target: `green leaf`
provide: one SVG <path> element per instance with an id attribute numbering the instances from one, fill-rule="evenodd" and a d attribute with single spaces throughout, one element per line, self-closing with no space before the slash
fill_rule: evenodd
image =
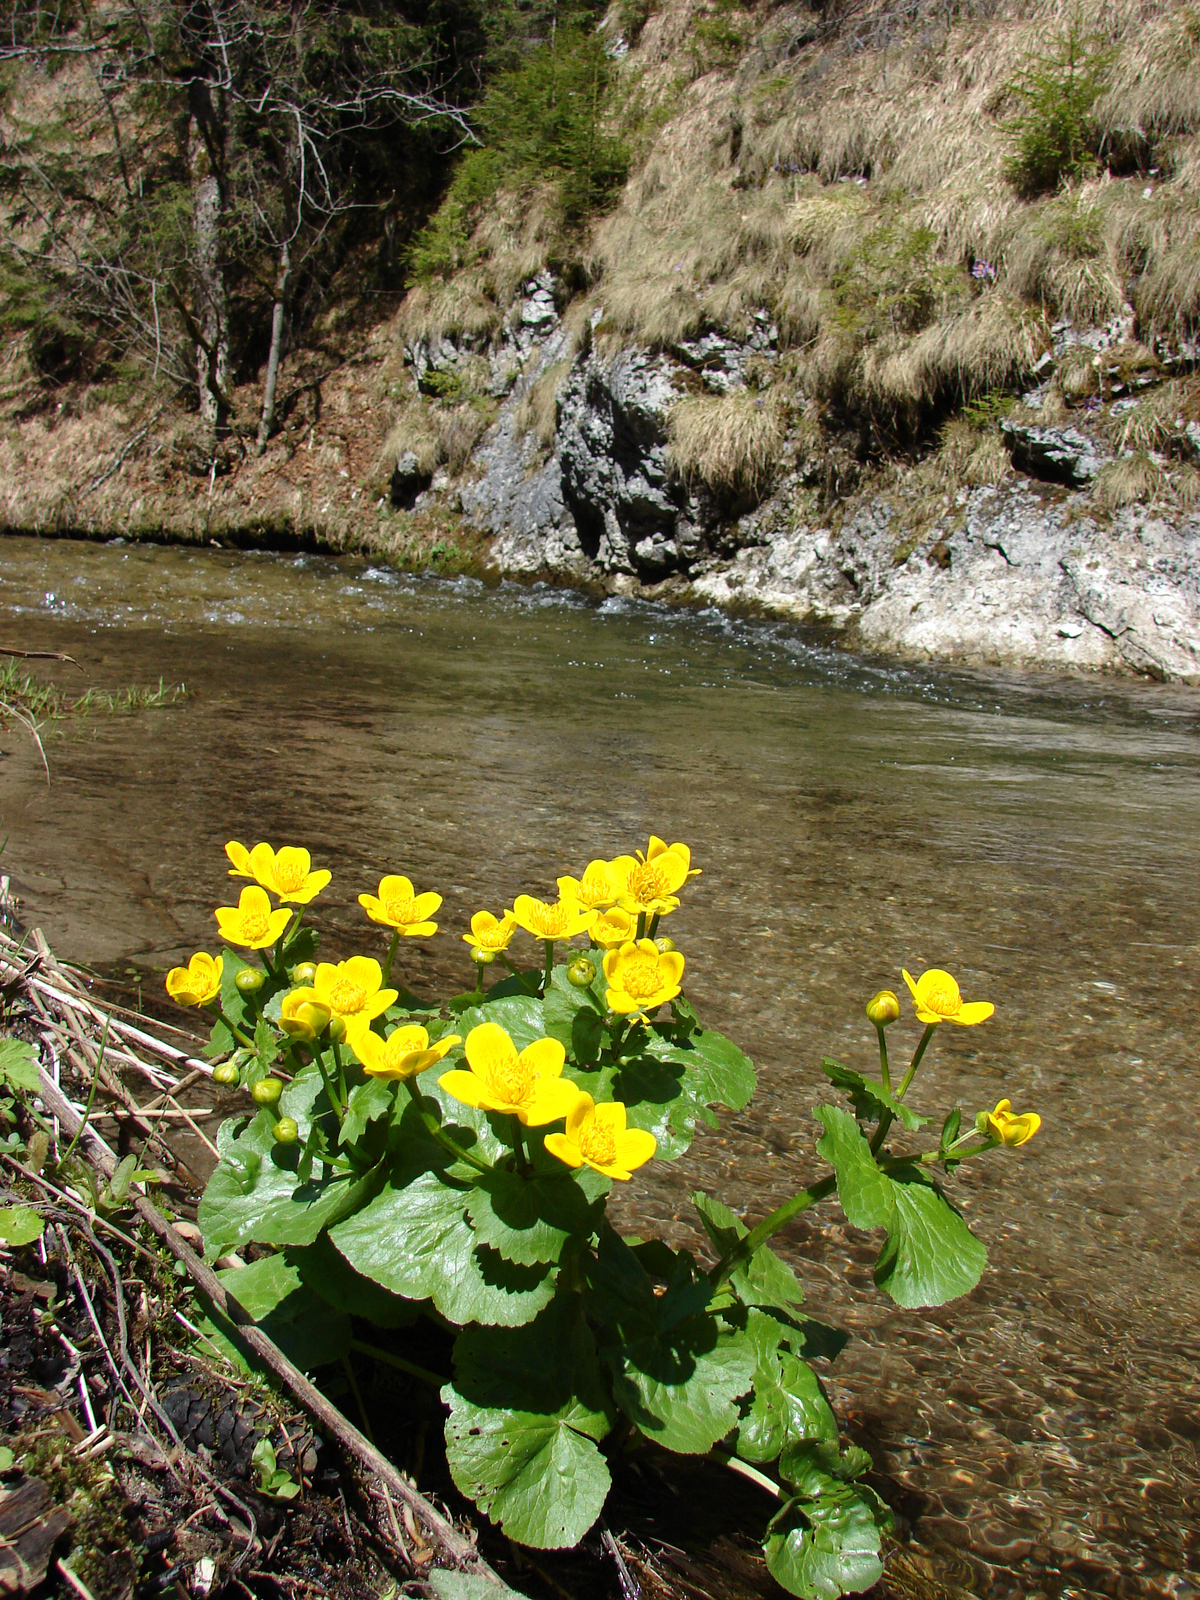
<path id="1" fill-rule="evenodd" d="M 286 1253 L 288 1262 L 296 1266 L 302 1282 L 330 1305 L 353 1316 L 360 1317 L 381 1328 L 392 1329 L 411 1325 L 421 1314 L 421 1305 L 394 1295 L 372 1280 L 357 1273 L 323 1233 L 313 1244 L 305 1247 L 289 1247 Z"/>
<path id="2" fill-rule="evenodd" d="M 614 1374 L 613 1392 L 618 1404 L 642 1432 L 668 1449 L 684 1453 L 704 1454 L 738 1424 L 737 1400 L 751 1388 L 755 1357 L 742 1332 L 729 1328 L 707 1312 L 708 1280 L 697 1276 L 690 1256 L 680 1252 L 665 1292 L 659 1295 L 631 1248 L 607 1224 L 601 1230 L 599 1251 L 587 1264 L 590 1312 L 601 1325 L 601 1355 Z"/>
<path id="3" fill-rule="evenodd" d="M 484 1004 L 469 1007 L 461 1013 L 455 1029 L 465 1038 L 473 1028 L 487 1022 L 498 1024 L 508 1033 L 519 1052 L 535 1040 L 546 1036 L 541 998 L 525 995 L 511 995 L 493 999 L 490 994 Z"/>
<path id="4" fill-rule="evenodd" d="M 717 1124 L 708 1107 L 723 1105 L 739 1111 L 752 1096 L 756 1082 L 752 1064 L 733 1043 L 713 1030 L 696 1031 L 687 1039 L 676 1039 L 671 1029 L 656 1028 L 642 1031 L 641 1054 L 623 1063 L 613 1079 L 612 1095 L 627 1104 L 630 1125 L 651 1132 L 658 1142 L 658 1159 L 676 1159 L 688 1149 L 697 1120 L 716 1128 Z"/>
<path id="5" fill-rule="evenodd" d="M 13 1450 L 7 1446 L 0 1446 L 0 1474 L 9 1472 L 12 1468 L 14 1463 L 15 1457 Z"/>
<path id="6" fill-rule="evenodd" d="M 289 1153 L 296 1159 L 296 1146 L 280 1147 L 272 1136 L 273 1121 L 265 1108 L 239 1133 L 232 1119 L 223 1124 L 218 1134 L 219 1161 L 201 1198 L 197 1219 L 204 1236 L 206 1255 L 210 1261 L 251 1240 L 275 1246 L 312 1243 L 326 1226 L 338 1221 L 366 1203 L 384 1179 L 382 1167 L 361 1176 L 334 1172 L 322 1165 L 321 1174 L 304 1181 L 287 1162 Z M 281 1111 L 296 1118 L 303 1131 L 309 1120 L 301 1108 L 310 1085 L 297 1079 L 281 1097 Z"/>
<path id="7" fill-rule="evenodd" d="M 590 1235 L 596 1224 L 596 1214 L 572 1174 L 558 1163 L 558 1170 L 526 1178 L 510 1171 L 498 1171 L 482 1177 L 467 1199 L 467 1213 L 480 1241 L 492 1246 L 507 1260 L 526 1265 L 557 1261 L 569 1237 Z"/>
<path id="8" fill-rule="evenodd" d="M 609 1433 L 612 1418 L 594 1342 L 578 1294 L 559 1295 L 533 1322 L 513 1329 L 467 1328 L 458 1338 L 454 1350 L 455 1380 L 442 1393 L 452 1410 L 446 1426 L 448 1459 L 456 1484 L 517 1541 L 544 1548 L 576 1544 L 601 1512 L 610 1482 L 608 1470 L 594 1443 Z"/>
<path id="9" fill-rule="evenodd" d="M 40 1086 L 38 1053 L 32 1044 L 9 1037 L 0 1040 L 0 1077 L 13 1089 L 36 1092 Z"/>
<path id="10" fill-rule="evenodd" d="M 803 1302 L 803 1291 L 793 1269 L 779 1258 L 767 1245 L 758 1248 L 750 1259 L 737 1267 L 731 1277 L 732 1285 L 742 1305 L 788 1309 Z M 719 1255 L 723 1258 L 737 1241 L 745 1237 L 749 1231 L 727 1206 L 697 1190 L 691 1195 L 706 1231 Z"/>
<path id="11" fill-rule="evenodd" d="M 19 1247 L 33 1243 L 43 1235 L 45 1224 L 39 1213 L 27 1207 L 14 1206 L 0 1208 L 0 1241 L 11 1247 Z"/>
<path id="12" fill-rule="evenodd" d="M 605 1004 L 593 987 L 578 988 L 569 982 L 566 965 L 558 965 L 553 969 L 551 986 L 543 1000 L 544 1024 L 548 1035 L 559 1040 L 574 1059 L 582 1064 L 589 1065 L 597 1062 L 605 1037 L 604 1022 Z M 597 962 L 597 982 L 603 982 L 599 966 Z"/>
<path id="13" fill-rule="evenodd" d="M 479 1244 L 465 1214 L 467 1194 L 435 1171 L 424 1170 L 409 1178 L 398 1171 L 366 1208 L 330 1229 L 330 1240 L 356 1271 L 408 1300 L 430 1299 L 444 1316 L 460 1324 L 471 1322 L 515 1326 L 531 1320 L 553 1298 L 556 1270 L 546 1265 L 530 1267 L 505 1261 L 496 1251 Z"/>
<path id="14" fill-rule="evenodd" d="M 433 1590 L 438 1600 L 503 1600 L 514 1595 L 517 1600 L 526 1600 L 525 1596 L 507 1586 L 476 1575 L 444 1569 L 433 1569 L 427 1575 L 426 1581 Z"/>
<path id="15" fill-rule="evenodd" d="M 281 1254 L 270 1255 L 241 1269 L 230 1268 L 217 1275 L 224 1288 L 242 1305 L 256 1323 L 298 1367 L 309 1370 L 341 1358 L 348 1350 L 351 1333 L 348 1317 L 334 1310 L 301 1281 L 297 1266 Z M 210 1306 L 208 1319 L 201 1324 L 201 1330 L 239 1366 L 254 1365 L 254 1358 L 239 1349 L 229 1331 L 229 1325 L 217 1321 Z"/>
<path id="16" fill-rule="evenodd" d="M 886 1228 L 888 1235 L 875 1265 L 875 1282 L 905 1308 L 939 1305 L 970 1291 L 978 1281 L 986 1261 L 986 1250 L 938 1187 L 914 1167 L 883 1173 L 852 1115 L 835 1107 L 821 1106 L 813 1113 L 826 1129 L 816 1149 L 836 1169 L 839 1197 L 848 1221 L 863 1229 Z"/>
<path id="17" fill-rule="evenodd" d="M 352 1146 L 360 1140 L 371 1122 L 380 1117 L 389 1115 L 392 1109 L 394 1097 L 394 1084 L 371 1076 L 349 1092 L 345 1115 L 339 1134 L 338 1142 L 343 1145 Z"/>
<path id="18" fill-rule="evenodd" d="M 880 1528 L 888 1523 L 886 1511 L 867 1487 L 843 1482 L 827 1473 L 811 1478 L 808 1493 L 792 1502 L 773 1523 L 763 1548 L 769 1570 L 782 1587 L 805 1600 L 837 1600 L 842 1594 L 869 1589 L 883 1573 L 880 1555 Z"/>
<path id="19" fill-rule="evenodd" d="M 562 1548 L 577 1545 L 601 1512 L 612 1481 L 605 1460 L 588 1433 L 589 1412 L 574 1402 L 551 1414 L 478 1407 L 461 1397 L 451 1384 L 442 1390 L 442 1399 L 451 1409 L 446 1424 L 447 1457 L 455 1485 L 514 1540 L 535 1548 Z"/>
<path id="20" fill-rule="evenodd" d="M 809 1440 L 826 1440 L 836 1445 L 838 1437 L 837 1422 L 814 1371 L 784 1347 L 789 1329 L 763 1311 L 751 1310 L 747 1318 L 746 1336 L 755 1358 L 753 1395 L 739 1426 L 737 1454 L 749 1462 L 773 1461 L 792 1444 Z"/>
<path id="21" fill-rule="evenodd" d="M 826 1057 L 821 1064 L 823 1070 L 835 1086 L 845 1090 L 853 1106 L 858 1120 L 868 1122 L 878 1122 L 886 1109 L 909 1131 L 916 1131 L 931 1120 L 916 1113 L 886 1089 L 880 1081 L 868 1078 Z"/>

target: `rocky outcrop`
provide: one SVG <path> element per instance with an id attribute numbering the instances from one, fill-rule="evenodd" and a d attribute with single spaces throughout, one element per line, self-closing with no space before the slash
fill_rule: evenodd
<path id="1" fill-rule="evenodd" d="M 838 527 L 796 522 L 793 508 L 826 468 L 786 453 L 771 496 L 758 506 L 734 506 L 672 472 L 668 444 L 670 407 L 690 388 L 725 394 L 745 383 L 750 360 L 774 361 L 776 330 L 761 318 L 744 344 L 710 333 L 668 352 L 604 348 L 586 336 L 570 338 L 559 321 L 553 280 L 546 274 L 529 282 L 488 354 L 500 410 L 457 491 L 461 511 L 490 534 L 492 559 L 501 570 L 698 603 L 762 607 L 838 633 L 860 648 L 909 656 L 1136 672 L 1171 680 L 1200 683 L 1200 515 L 1168 518 L 1141 507 L 1099 514 L 1086 492 L 1112 454 L 1085 428 L 1012 422 L 1003 434 L 1020 475 L 1001 486 L 960 492 L 954 505 L 914 545 L 886 498 L 864 503 Z M 420 382 L 461 358 L 455 346 L 413 353 Z M 1059 326 L 1054 337 L 1065 348 L 1084 341 Z M 1092 344 L 1102 350 L 1113 330 L 1101 330 Z"/>

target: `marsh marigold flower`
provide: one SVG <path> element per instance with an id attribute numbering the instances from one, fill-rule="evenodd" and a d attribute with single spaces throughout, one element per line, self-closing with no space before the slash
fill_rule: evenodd
<path id="1" fill-rule="evenodd" d="M 378 895 L 360 894 L 357 899 L 373 922 L 393 929 L 406 936 L 430 936 L 437 932 L 437 924 L 430 919 L 442 904 L 442 896 L 428 891 L 417 896 L 411 881 L 403 875 L 387 875 L 380 881 Z"/>
<path id="2" fill-rule="evenodd" d="M 324 1007 L 333 1018 L 340 1018 L 344 1024 L 346 1037 L 353 1043 L 353 1036 L 360 1029 L 365 1029 L 396 1000 L 398 991 L 382 987 L 382 970 L 379 963 L 372 958 L 357 956 L 339 963 L 318 963 L 312 988 L 292 991 L 294 996 Z"/>
<path id="3" fill-rule="evenodd" d="M 439 1085 L 460 1102 L 484 1110 L 516 1115 L 522 1125 L 541 1126 L 567 1116 L 580 1092 L 574 1084 L 561 1076 L 565 1059 L 564 1046 L 549 1037 L 536 1040 L 519 1053 L 507 1032 L 496 1023 L 484 1023 L 471 1030 L 466 1039 L 465 1052 L 470 1070 L 453 1070 L 440 1077 Z"/>
<path id="4" fill-rule="evenodd" d="M 595 1104 L 590 1095 L 580 1091 L 575 1106 L 567 1113 L 565 1132 L 548 1134 L 543 1141 L 547 1151 L 574 1169 L 586 1164 L 610 1178 L 628 1181 L 634 1170 L 652 1158 L 656 1150 L 656 1139 L 647 1131 L 626 1128 L 626 1106 L 620 1102 Z"/>
<path id="5" fill-rule="evenodd" d="M 1019 1115 L 1012 1114 L 1010 1099 L 1000 1099 L 993 1112 L 983 1114 L 987 1132 L 1007 1146 L 1019 1146 L 1029 1141 L 1037 1132 L 1041 1124 L 1040 1115 L 1032 1112 Z"/>
<path id="6" fill-rule="evenodd" d="M 273 910 L 266 891 L 258 885 L 249 885 L 242 890 L 237 907 L 219 907 L 215 912 L 221 936 L 228 943 L 252 949 L 262 949 L 274 944 L 288 926 L 292 916 L 291 911 L 284 907 Z"/>
<path id="7" fill-rule="evenodd" d="M 589 862 L 579 880 L 568 876 L 557 878 L 557 885 L 562 901 L 571 900 L 588 910 L 604 910 L 614 905 L 618 897 L 619 889 L 609 862 L 599 859 Z"/>
<path id="8" fill-rule="evenodd" d="M 214 958 L 203 952 L 198 952 L 192 956 L 187 967 L 177 967 L 170 970 L 166 978 L 166 988 L 171 998 L 181 1005 L 200 1007 L 208 1005 L 220 995 L 223 967 L 223 957 Z"/>
<path id="9" fill-rule="evenodd" d="M 409 1079 L 437 1064 L 462 1038 L 456 1034 L 447 1035 L 431 1046 L 428 1031 L 420 1025 L 406 1024 L 397 1027 L 385 1040 L 369 1029 L 359 1030 L 351 1040 L 351 1045 L 366 1074 L 382 1079 Z"/>
<path id="10" fill-rule="evenodd" d="M 995 1008 L 990 1002 L 963 1002 L 956 980 L 949 973 L 939 969 L 928 969 L 915 982 L 906 970 L 901 973 L 913 999 L 918 1020 L 927 1025 L 948 1021 L 960 1025 L 973 1025 L 983 1022 L 993 1015 Z"/>
<path id="11" fill-rule="evenodd" d="M 498 953 L 507 949 L 517 929 L 516 919 L 511 911 L 505 911 L 499 920 L 489 911 L 482 910 L 473 914 L 469 931 L 461 936 L 479 956 L 490 960 Z"/>
<path id="12" fill-rule="evenodd" d="M 603 961 L 603 970 L 609 986 L 606 993 L 606 1003 L 613 1012 L 649 1018 L 662 1004 L 678 996 L 685 963 L 684 956 L 677 951 L 661 952 L 653 940 L 644 939 L 625 943 L 618 949 L 606 951 Z"/>
<path id="13" fill-rule="evenodd" d="M 676 909 L 679 903 L 677 892 L 689 878 L 698 874 L 699 869 L 690 869 L 690 847 L 679 843 L 667 845 L 659 837 L 651 836 L 646 853 L 615 858 L 609 865 L 618 887 L 618 904 L 633 915 L 664 915 Z"/>
<path id="14" fill-rule="evenodd" d="M 589 930 L 589 934 L 594 944 L 606 950 L 618 947 L 634 939 L 636 932 L 636 919 L 618 906 L 614 906 L 599 915 Z"/>
<path id="15" fill-rule="evenodd" d="M 280 1026 L 289 1036 L 304 1042 L 311 1041 L 323 1033 L 329 1023 L 331 1014 L 328 1008 L 311 999 L 314 991 L 310 988 L 299 988 L 291 991 L 282 998 L 280 1014 Z"/>
<path id="16" fill-rule="evenodd" d="M 307 904 L 329 884 L 332 874 L 326 869 L 311 871 L 311 856 L 307 850 L 299 847 L 283 847 L 276 853 L 269 844 L 259 843 L 249 852 L 237 841 L 230 841 L 225 848 L 232 865 L 229 876 L 251 877 L 263 888 L 275 894 L 281 901 L 299 905 Z"/>
<path id="17" fill-rule="evenodd" d="M 544 902 L 527 895 L 521 895 L 516 898 L 512 913 L 518 926 L 537 938 L 543 940 L 565 940 L 588 930 L 596 919 L 597 913 L 581 906 L 576 901 L 563 898 L 553 903 Z"/>

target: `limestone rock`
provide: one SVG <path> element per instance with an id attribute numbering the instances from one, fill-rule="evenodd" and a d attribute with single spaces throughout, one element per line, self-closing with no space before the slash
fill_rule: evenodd
<path id="1" fill-rule="evenodd" d="M 1001 422 L 1001 429 L 1014 464 L 1019 470 L 1046 481 L 1084 487 L 1097 475 L 1106 460 L 1093 441 L 1074 428 L 1044 427 L 1018 423 L 1006 419 Z"/>

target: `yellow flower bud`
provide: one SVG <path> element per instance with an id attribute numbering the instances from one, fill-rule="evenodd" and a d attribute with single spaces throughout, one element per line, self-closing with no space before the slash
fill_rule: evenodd
<path id="1" fill-rule="evenodd" d="M 281 1007 L 280 1027 L 293 1038 L 302 1042 L 310 1042 L 323 1033 L 329 1023 L 331 1014 L 329 1008 L 310 998 L 312 990 L 295 990 L 284 997 Z"/>
<path id="2" fill-rule="evenodd" d="M 876 993 L 866 1005 L 866 1016 L 878 1027 L 884 1027 L 900 1018 L 900 1004 L 897 995 L 888 989 Z"/>
<path id="3" fill-rule="evenodd" d="M 283 1117 L 274 1125 L 273 1134 L 276 1141 L 286 1144 L 295 1142 L 298 1138 L 298 1126 L 295 1120 L 289 1117 Z"/>
<path id="4" fill-rule="evenodd" d="M 346 1039 L 346 1023 L 344 1017 L 337 1015 L 332 1015 L 328 1024 L 328 1034 L 332 1043 L 339 1044 Z"/>
<path id="5" fill-rule="evenodd" d="M 311 961 L 305 961 L 297 964 L 292 970 L 291 974 L 292 982 L 298 986 L 311 986 L 315 979 L 316 973 L 316 964 Z"/>
<path id="6" fill-rule="evenodd" d="M 272 1077 L 266 1077 L 254 1084 L 251 1089 L 251 1096 L 258 1105 L 272 1105 L 278 1102 L 284 1086 L 282 1080 Z"/>
<path id="7" fill-rule="evenodd" d="M 660 953 L 666 954 L 676 951 L 677 947 L 672 939 L 666 936 L 656 938 L 655 942 Z"/>
<path id="8" fill-rule="evenodd" d="M 217 1065 L 213 1070 L 213 1078 L 216 1083 L 226 1086 L 237 1086 L 240 1082 L 240 1072 L 238 1066 L 231 1062 L 227 1062 Z"/>

